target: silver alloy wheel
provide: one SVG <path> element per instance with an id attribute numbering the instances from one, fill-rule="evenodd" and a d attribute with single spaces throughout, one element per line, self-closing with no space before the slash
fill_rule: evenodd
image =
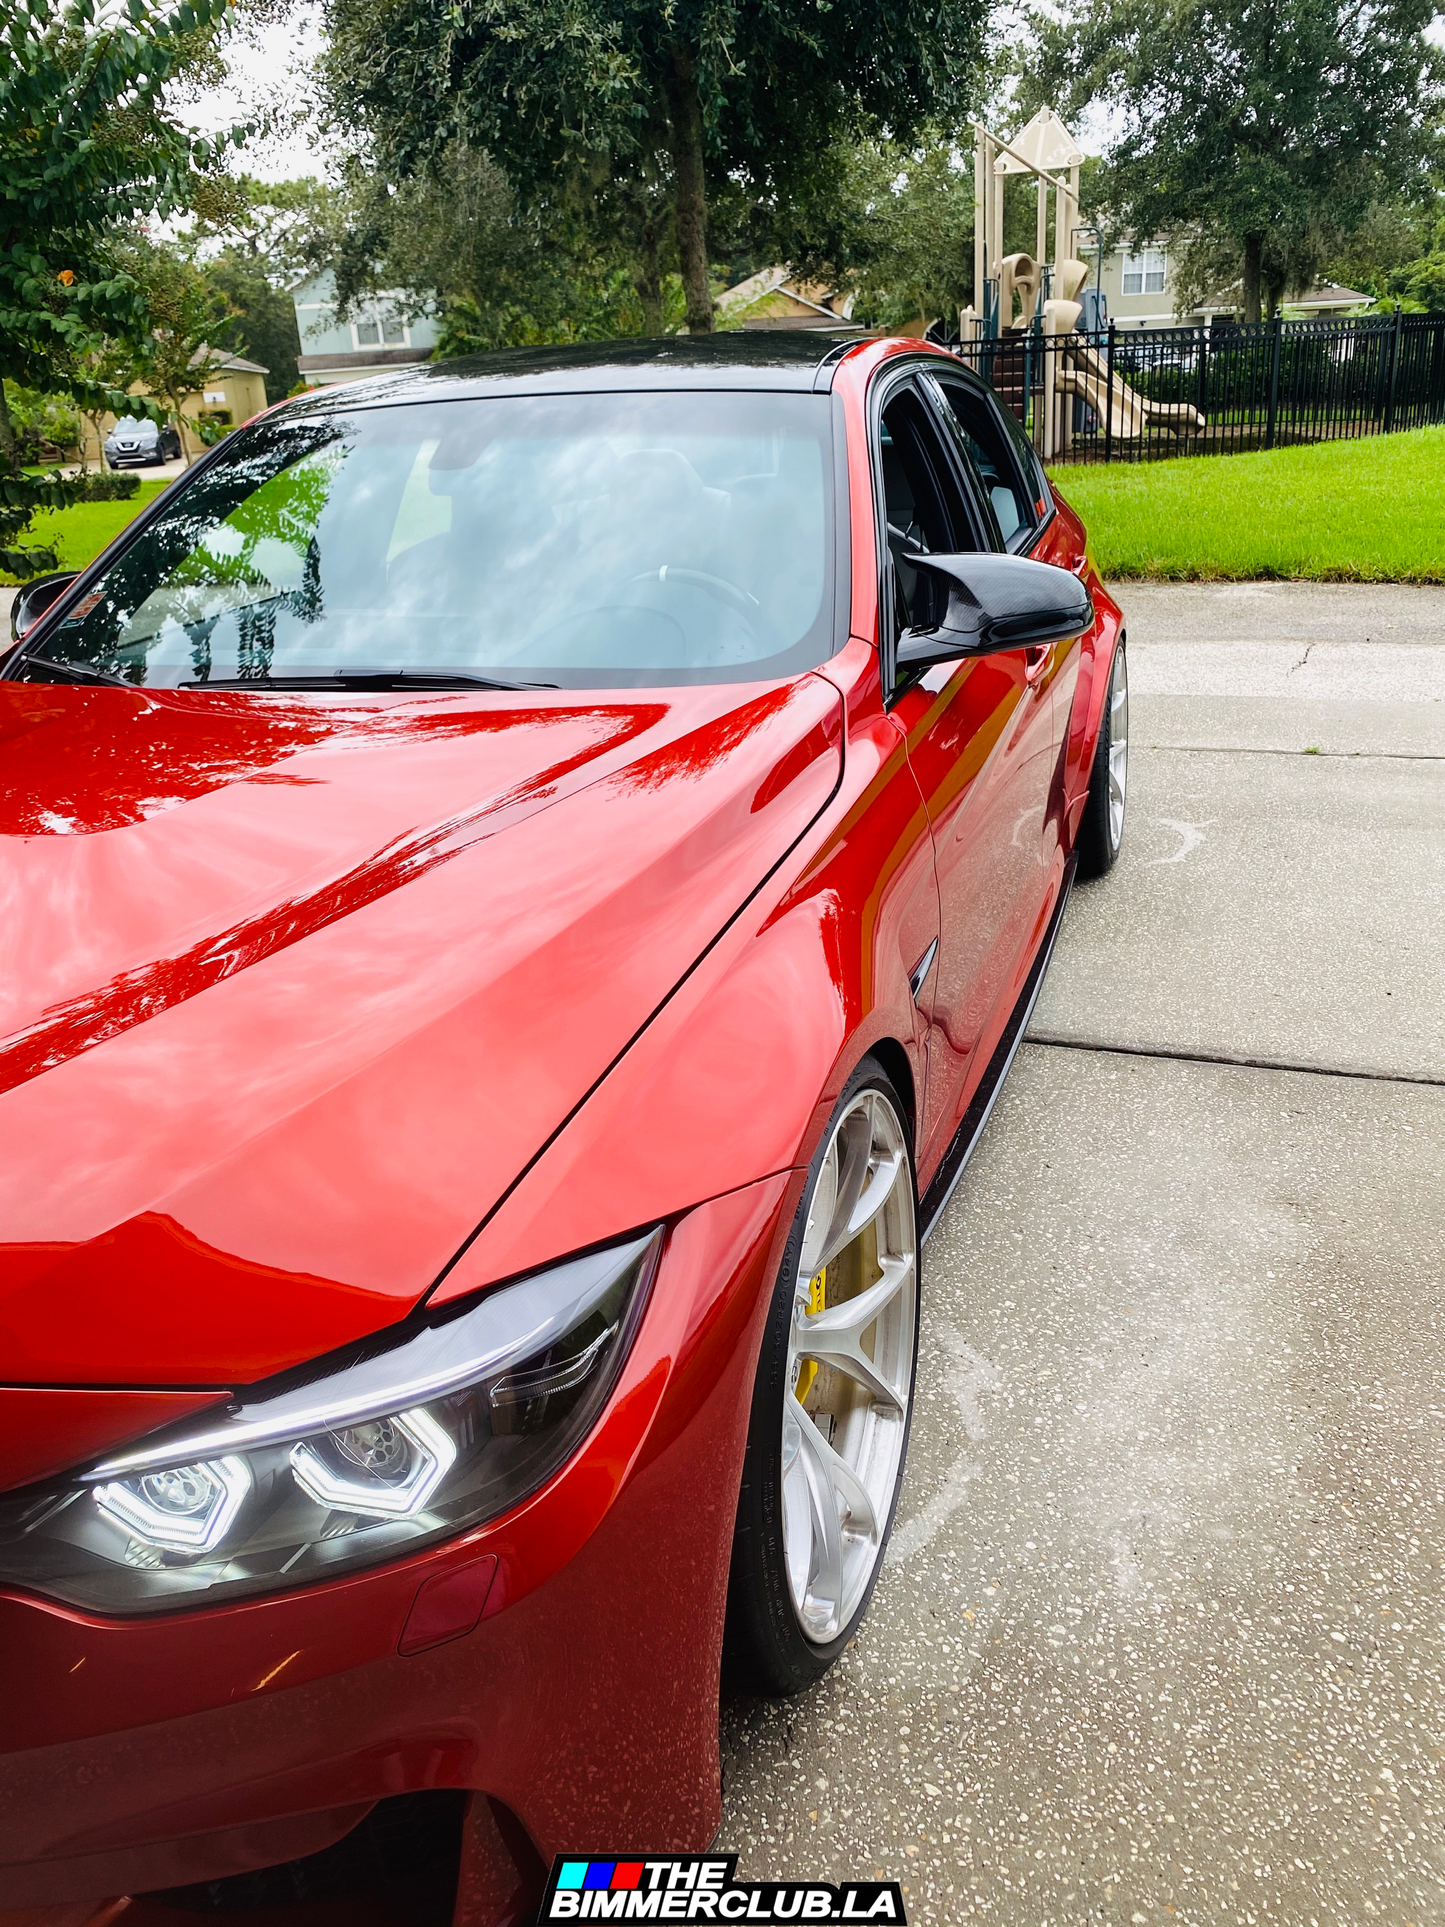
<path id="1" fill-rule="evenodd" d="M 1109 695 L 1110 727 L 1108 782 L 1108 821 L 1111 850 L 1117 851 L 1121 843 L 1126 803 L 1128 757 L 1128 686 L 1125 650 L 1121 645 L 1115 652 Z"/>
<path id="2" fill-rule="evenodd" d="M 804 1635 L 815 1644 L 828 1644 L 846 1627 L 866 1593 L 881 1554 L 906 1435 L 913 1377 L 918 1285 L 916 1222 L 911 1167 L 902 1120 L 882 1090 L 864 1088 L 838 1121 L 819 1171 L 803 1238 L 790 1328 L 782 1432 L 784 1554 L 793 1606 Z"/>

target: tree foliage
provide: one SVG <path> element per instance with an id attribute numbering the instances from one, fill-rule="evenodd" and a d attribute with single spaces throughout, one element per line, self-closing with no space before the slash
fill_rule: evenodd
<path id="1" fill-rule="evenodd" d="M 440 355 L 537 342 L 600 339 L 662 330 L 670 316 L 659 241 L 655 313 L 649 314 L 642 253 L 610 183 L 574 183 L 570 202 L 537 198 L 523 205 L 502 170 L 485 153 L 456 144 L 439 156 L 432 171 L 394 186 L 358 170 L 353 182 L 352 217 L 333 254 L 339 311 L 353 313 L 362 301 L 383 293 L 405 293 L 417 307 L 432 304 L 441 321 Z"/>
<path id="2" fill-rule="evenodd" d="M 1445 90 L 1445 56 L 1426 36 L 1436 10 L 1432 0 L 1092 0 L 1084 9 L 1039 22 L 1039 53 L 1025 89 L 1030 100 L 1049 100 L 1067 114 L 1102 100 L 1120 125 L 1098 187 L 1117 231 L 1171 236 L 1184 252 L 1185 294 L 1239 281 L 1247 320 L 1310 283 L 1342 236 L 1364 220 L 1373 202 L 1423 186 L 1436 145 Z"/>
<path id="3" fill-rule="evenodd" d="M 91 359 L 105 336 L 133 337 L 145 330 L 147 316 L 140 288 L 116 261 L 111 239 L 119 225 L 151 216 L 169 216 L 191 205 L 218 159 L 219 145 L 183 129 L 165 107 L 166 82 L 190 61 L 223 16 L 226 0 L 181 0 L 180 5 L 128 0 L 122 9 L 91 0 L 8 0 L 0 42 L 0 376 L 42 393 L 65 395 L 80 407 L 136 412 L 137 404 L 100 381 Z M 55 564 L 51 551 L 16 546 L 36 508 L 63 506 L 74 490 L 56 476 L 40 479 L 23 475 L 0 384 L 0 566 L 23 578 Z"/>
<path id="4" fill-rule="evenodd" d="M 184 243 L 191 258 L 204 268 L 208 281 L 233 311 L 231 339 L 241 352 L 266 369 L 265 385 L 268 402 L 280 401 L 296 385 L 301 344 L 291 291 L 299 281 L 331 264 L 344 242 L 353 216 L 349 198 L 342 190 L 313 177 L 272 183 L 243 173 L 226 179 L 226 191 L 191 228 Z"/>
<path id="5" fill-rule="evenodd" d="M 295 306 L 290 293 L 276 285 L 260 264 L 232 249 L 205 264 L 205 278 L 229 313 L 230 325 L 226 339 L 242 354 L 267 370 L 264 380 L 267 400 L 271 404 L 287 396 L 298 381 L 298 359 L 301 349 Z"/>
<path id="6" fill-rule="evenodd" d="M 131 273 L 142 291 L 149 326 L 139 363 L 140 376 L 151 393 L 165 398 L 171 420 L 199 435 L 198 422 L 183 415 L 186 398 L 201 392 L 225 364 L 234 327 L 234 311 L 206 272 L 168 248 L 141 241 L 132 245 L 127 258 Z"/>
<path id="7" fill-rule="evenodd" d="M 332 47 L 327 76 L 334 109 L 346 123 L 364 130 L 381 177 L 390 184 L 435 174 L 449 151 L 485 152 L 504 172 L 523 203 L 579 204 L 603 182 L 602 212 L 618 224 L 664 196 L 692 330 L 706 331 L 713 320 L 708 229 L 711 196 L 721 183 L 740 183 L 756 198 L 797 196 L 843 137 L 879 129 L 907 143 L 930 116 L 949 122 L 970 94 L 987 0 L 839 0 L 809 8 L 790 0 L 396 0 L 380 11 L 368 0 L 327 0 Z"/>

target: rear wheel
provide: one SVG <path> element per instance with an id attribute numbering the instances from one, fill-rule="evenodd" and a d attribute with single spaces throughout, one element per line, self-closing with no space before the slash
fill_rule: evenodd
<path id="1" fill-rule="evenodd" d="M 1125 642 L 1121 635 L 1115 649 L 1088 793 L 1077 841 L 1079 875 L 1085 878 L 1101 876 L 1114 866 L 1121 846 L 1124 825 L 1128 770 L 1128 686 Z"/>
<path id="2" fill-rule="evenodd" d="M 822 1676 L 846 1645 L 866 1610 L 883 1559 L 905 1463 L 916 1367 L 919 1286 L 915 1181 L 906 1113 L 880 1067 L 866 1059 L 845 1088 L 813 1164 L 779 1273 L 757 1372 L 730 1576 L 728 1645 L 731 1662 L 765 1690 L 791 1694 Z"/>

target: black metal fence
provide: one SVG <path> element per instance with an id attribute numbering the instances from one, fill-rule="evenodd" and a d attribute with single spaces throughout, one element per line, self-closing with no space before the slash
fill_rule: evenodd
<path id="1" fill-rule="evenodd" d="M 1045 334 L 1039 326 L 951 346 L 991 384 L 1028 430 L 1037 449 L 1049 462 L 1138 460 L 1246 450 L 1391 432 L 1445 421 L 1445 316 L 1398 313 L 1330 321 L 1283 321 L 1218 328 L 1126 329 L 1113 322 L 1104 333 Z"/>

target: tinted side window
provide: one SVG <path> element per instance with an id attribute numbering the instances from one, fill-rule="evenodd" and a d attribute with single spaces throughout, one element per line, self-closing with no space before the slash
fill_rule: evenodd
<path id="1" fill-rule="evenodd" d="M 1032 473 L 1026 474 L 1007 430 L 985 401 L 956 382 L 931 380 L 931 386 L 943 402 L 943 416 L 955 430 L 963 456 L 977 480 L 980 492 L 991 504 L 1004 547 L 1015 550 L 1027 544 L 1042 518 L 1035 498 Z"/>

